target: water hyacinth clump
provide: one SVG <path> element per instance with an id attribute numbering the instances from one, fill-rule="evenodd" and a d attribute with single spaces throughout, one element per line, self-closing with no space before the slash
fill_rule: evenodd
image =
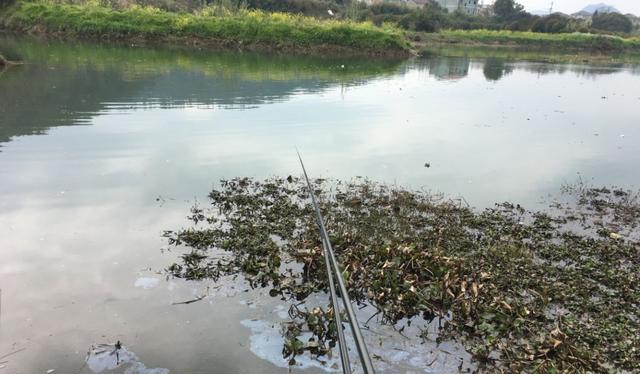
<path id="1" fill-rule="evenodd" d="M 575 372 L 610 372 L 640 370 L 640 248 L 637 225 L 640 221 L 639 195 L 617 189 L 566 188 L 575 201 L 555 204 L 548 212 L 532 212 L 512 203 L 497 204 L 494 208 L 476 211 L 460 201 L 362 180 L 350 182 L 316 180 L 313 184 L 326 220 L 326 225 L 352 299 L 358 303 L 374 306 L 380 323 L 393 324 L 402 319 L 416 317 L 442 323 L 438 339 L 454 339 L 462 343 L 476 360 L 480 371 Z M 307 350 L 318 355 L 329 354 L 336 341 L 332 308 L 306 308 L 301 304 L 311 294 L 328 290 L 320 237 L 306 188 L 301 179 L 290 177 L 258 181 L 244 177 L 225 181 L 209 195 L 210 205 L 191 209 L 192 227 L 164 233 L 171 245 L 187 248 L 180 261 L 167 268 L 172 275 L 189 279 L 215 279 L 230 275 L 243 275 L 252 287 L 268 287 L 271 295 L 290 300 L 296 306 L 290 310 L 291 321 L 285 328 L 284 356 L 295 362 L 295 356 Z M 313 338 L 306 341 L 298 340 L 302 331 L 313 332 Z"/>

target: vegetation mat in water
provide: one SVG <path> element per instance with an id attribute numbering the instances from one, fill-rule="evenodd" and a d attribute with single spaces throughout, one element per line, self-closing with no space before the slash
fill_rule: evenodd
<path id="1" fill-rule="evenodd" d="M 402 319 L 418 316 L 440 323 L 439 339 L 454 339 L 462 343 L 473 356 L 480 371 L 537 372 L 612 372 L 640 370 L 640 249 L 638 233 L 640 206 L 638 195 L 629 191 L 575 187 L 564 189 L 576 202 L 557 204 L 547 213 L 530 211 L 508 202 L 477 212 L 459 201 L 361 180 L 350 182 L 316 180 L 314 186 L 327 222 L 327 228 L 353 301 L 374 306 L 382 323 L 393 324 Z M 292 358 L 306 350 L 319 355 L 327 354 L 336 341 L 332 308 L 308 310 L 300 303 L 313 293 L 328 291 L 319 234 L 306 188 L 299 178 L 257 180 L 244 178 L 222 181 L 220 187 L 209 194 L 211 205 L 206 208 L 195 206 L 190 217 L 195 226 L 165 233 L 171 245 L 189 248 L 168 270 L 174 276 L 189 279 L 215 279 L 229 275 L 243 275 L 252 287 L 270 287 L 270 295 L 292 300 L 291 321 L 285 330 L 284 356 Z M 309 342 L 298 339 L 304 330 L 315 334 Z"/>

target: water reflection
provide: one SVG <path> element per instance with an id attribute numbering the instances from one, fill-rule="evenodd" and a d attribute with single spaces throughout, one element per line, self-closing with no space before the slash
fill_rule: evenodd
<path id="1" fill-rule="evenodd" d="M 427 59 L 425 63 L 430 75 L 442 80 L 457 80 L 466 77 L 469 73 L 471 62 L 469 58 L 459 57 L 439 57 Z"/>
<path id="2" fill-rule="evenodd" d="M 514 69 L 513 65 L 502 59 L 496 58 L 487 58 L 484 63 L 483 71 L 485 78 L 489 81 L 497 81 L 501 79 L 506 75 L 510 74 Z"/>
<path id="3" fill-rule="evenodd" d="M 43 134 L 73 125 L 91 125 L 92 129 L 67 136 L 43 139 L 46 143 L 54 140 L 71 150 L 81 136 L 86 145 L 94 141 L 96 149 L 103 149 L 111 171 L 135 166 L 140 173 L 151 168 L 163 168 L 168 159 L 182 164 L 177 181 L 215 181 L 212 175 L 199 175 L 197 165 L 218 165 L 221 176 L 287 173 L 284 152 L 296 145 L 310 147 L 314 155 L 334 155 L 334 159 L 322 156 L 321 166 L 333 176 L 363 175 L 420 186 L 427 182 L 438 190 L 466 196 L 476 205 L 493 204 L 496 195 L 529 202 L 581 171 L 612 182 L 630 183 L 636 179 L 624 169 L 638 157 L 626 157 L 637 104 L 632 83 L 640 71 L 634 67 L 551 64 L 494 57 L 479 58 L 435 56 L 405 62 L 352 59 L 303 58 L 157 48 L 53 42 L 5 38 L 0 45 L 13 57 L 25 58 L 30 64 L 9 69 L 0 79 L 0 151 L 14 139 L 22 139 L 24 135 Z M 499 190 L 471 184 L 493 173 L 499 174 Z M 515 175 L 534 185 L 528 193 L 514 182 Z M 526 172 L 536 158 L 538 163 L 553 165 L 549 169 Z M 149 151 L 166 154 L 164 158 L 140 158 L 138 154 Z M 407 168 L 427 163 L 438 166 L 426 172 Z M 572 148 L 574 155 L 558 160 L 549 159 L 551 154 L 562 155 Z M 76 156 L 90 159 L 96 155 L 86 148 Z M 462 160 L 487 161 L 484 165 L 466 166 Z M 594 163 L 604 163 L 612 168 L 596 171 Z M 337 161 L 339 157 L 358 161 L 352 164 Z M 82 180 L 78 175 L 71 173 L 65 178 Z M 532 149 L 534 139 L 541 145 Z M 606 132 L 612 136 L 595 137 Z"/>
<path id="4" fill-rule="evenodd" d="M 149 288 L 156 271 L 171 261 L 158 255 L 162 230 L 180 227 L 193 199 L 203 200 L 217 179 L 239 176 L 265 177 L 300 173 L 293 147 L 300 148 L 313 175 L 347 179 L 360 175 L 383 182 L 463 196 L 473 206 L 484 207 L 506 199 L 529 206 L 579 176 L 597 184 L 639 186 L 640 143 L 639 68 L 626 66 L 600 67 L 522 62 L 507 58 L 432 57 L 407 62 L 300 58 L 71 43 L 56 43 L 1 37 L 0 50 L 14 58 L 21 57 L 31 63 L 9 69 L 0 78 L 0 287 L 2 291 L 0 354 L 25 346 L 23 353 L 11 357 L 9 373 L 77 372 L 91 344 L 123 341 L 147 367 L 189 372 L 279 372 L 279 368 L 250 354 L 249 333 L 239 323 L 246 318 L 263 319 L 274 307 L 249 311 L 234 299 L 219 299 L 182 308 L 170 304 L 202 292 L 198 285 L 165 283 Z"/>
<path id="5" fill-rule="evenodd" d="M 364 84 L 370 79 L 383 77 L 393 73 L 401 62 L 392 60 L 373 61 L 351 58 L 341 60 L 298 57 L 268 56 L 247 53 L 243 54 L 189 51 L 177 49 L 151 49 L 126 46 L 102 45 L 97 46 L 80 43 L 43 42 L 30 39 L 0 37 L 0 49 L 12 58 L 27 61 L 27 65 L 19 66 L 6 71 L 0 80 L 0 117 L 2 121 L 0 128 L 0 142 L 5 142 L 14 136 L 45 133 L 48 128 L 53 126 L 87 124 L 97 114 L 111 110 L 123 110 L 204 106 L 232 109 L 247 109 L 262 104 L 286 100 L 293 95 L 318 92 L 333 86 L 349 87 Z"/>
<path id="6" fill-rule="evenodd" d="M 422 60 L 406 63 L 398 61 L 377 61 L 358 59 L 327 59 L 213 52 L 160 48 L 142 48 L 134 46 L 90 45 L 79 43 L 66 43 L 0 36 L 0 50 L 11 58 L 26 60 L 29 64 L 8 69 L 0 78 L 0 145 L 16 136 L 46 133 L 50 127 L 89 124 L 97 114 L 115 110 L 125 111 L 137 109 L 189 107 L 203 107 L 229 109 L 249 109 L 264 104 L 285 101 L 298 94 L 319 93 L 337 86 L 347 89 L 396 74 L 403 74 L 414 69 L 425 70 L 436 79 L 455 82 L 467 77 L 473 69 L 481 69 L 486 81 L 499 81 L 516 70 L 531 72 L 539 75 L 568 73 L 592 78 L 624 71 L 635 75 L 640 74 L 640 67 L 621 64 L 603 67 L 581 65 L 516 62 L 512 59 L 491 57 L 475 60 L 468 57 L 446 57 L 434 55 Z"/>
<path id="7" fill-rule="evenodd" d="M 572 74 L 580 77 L 595 78 L 599 76 L 618 73 L 623 70 L 634 75 L 640 75 L 640 70 L 639 66 L 619 63 L 602 66 L 567 64 L 555 64 L 536 62 L 519 61 L 512 58 L 490 57 L 476 59 L 468 57 L 450 56 L 452 57 L 432 55 L 414 63 L 416 67 L 427 70 L 429 74 L 440 80 L 456 81 L 465 78 L 475 69 L 482 70 L 487 81 L 498 81 L 504 78 L 516 70 L 534 73 L 539 75 L 558 74 Z"/>

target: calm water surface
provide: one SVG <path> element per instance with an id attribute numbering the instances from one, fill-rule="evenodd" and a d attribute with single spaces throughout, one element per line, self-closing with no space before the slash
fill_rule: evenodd
<path id="1" fill-rule="evenodd" d="M 434 57 L 406 62 L 303 58 L 61 43 L 9 38 L 0 36 L 0 51 L 11 58 L 30 62 L 0 73 L 0 355 L 20 351 L 0 361 L 0 373 L 42 373 L 53 368 L 58 373 L 94 373 L 83 361 L 91 344 L 122 340 L 142 363 L 129 372 L 151 373 L 148 368 L 167 368 L 172 373 L 246 373 L 287 371 L 250 352 L 250 330 L 239 321 L 270 316 L 277 302 L 256 292 L 242 293 L 229 284 L 216 292 L 222 294 L 191 305 L 170 305 L 202 293 L 206 285 L 169 280 L 157 273 L 178 254 L 163 252 L 162 230 L 183 227 L 189 206 L 204 197 L 220 178 L 300 174 L 294 148 L 299 147 L 313 176 L 347 179 L 362 176 L 381 182 L 440 192 L 481 208 L 506 199 L 532 207 L 557 194 L 562 184 L 583 180 L 597 185 L 640 186 L 640 68 L 632 66 L 597 67 L 486 59 Z"/>

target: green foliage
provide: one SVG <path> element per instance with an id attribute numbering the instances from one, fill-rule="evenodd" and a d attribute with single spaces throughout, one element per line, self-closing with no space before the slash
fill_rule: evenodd
<path id="1" fill-rule="evenodd" d="M 537 20 L 532 26 L 531 31 L 535 32 L 550 33 L 557 33 L 568 32 L 569 22 L 569 18 L 559 13 L 555 13 L 546 17 L 543 17 Z"/>
<path id="2" fill-rule="evenodd" d="M 530 31 L 534 25 L 540 18 L 540 17 L 528 14 L 524 14 L 524 15 L 506 24 L 505 28 L 512 31 Z"/>
<path id="3" fill-rule="evenodd" d="M 399 21 L 404 15 L 414 13 L 416 10 L 402 4 L 387 2 L 376 4 L 369 6 L 360 1 L 350 4 L 347 8 L 344 15 L 345 17 L 359 21 L 371 21 L 376 25 L 380 25 L 387 23 L 399 24 Z"/>
<path id="4" fill-rule="evenodd" d="M 446 28 L 453 29 L 469 30 L 474 29 L 487 29 L 500 28 L 501 25 L 494 23 L 492 19 L 470 15 L 462 11 L 458 10 L 451 13 L 446 14 Z"/>
<path id="5" fill-rule="evenodd" d="M 37 25 L 49 31 L 118 37 L 133 35 L 148 37 L 166 37 L 171 36 L 208 38 L 245 43 L 269 43 L 307 46 L 316 45 L 330 45 L 369 50 L 406 49 L 407 44 L 400 29 L 431 33 L 443 30 L 479 30 L 471 34 L 455 34 L 447 31 L 441 36 L 451 39 L 459 39 L 476 42 L 528 45 L 534 44 L 544 47 L 561 47 L 587 50 L 614 51 L 637 49 L 638 38 L 624 38 L 602 35 L 589 35 L 590 26 L 587 21 L 572 19 L 558 13 L 543 17 L 533 16 L 523 11 L 522 7 L 513 0 L 499 0 L 494 3 L 495 17 L 470 15 L 462 11 L 448 12 L 431 0 L 419 9 L 385 1 L 369 7 L 366 3 L 332 0 L 50 0 L 42 2 L 26 2 L 8 12 L 3 24 L 23 31 Z M 593 30 L 605 32 L 631 32 L 634 26 L 627 17 L 614 13 L 593 15 Z M 539 34 L 568 34 L 548 39 Z M 501 30 L 510 30 L 524 33 L 508 33 Z M 69 5 L 70 1 L 86 5 Z M 327 14 L 331 8 L 334 16 Z M 301 16 L 310 14 L 316 18 Z M 0 0 L 5 3 L 14 0 Z"/>
<path id="6" fill-rule="evenodd" d="M 447 16 L 444 10 L 439 6 L 427 3 L 421 11 L 411 13 L 405 16 L 399 21 L 399 25 L 404 28 L 417 31 L 432 32 L 438 31 L 447 24 Z"/>
<path id="7" fill-rule="evenodd" d="M 493 10 L 495 15 L 499 20 L 506 21 L 515 19 L 524 14 L 524 7 L 513 0 L 496 0 L 493 6 Z"/>
<path id="8" fill-rule="evenodd" d="M 135 36 L 148 38 L 179 37 L 211 38 L 219 40 L 249 43 L 289 44 L 299 46 L 328 45 L 358 49 L 383 50 L 405 50 L 407 45 L 401 32 L 393 27 L 378 28 L 369 23 L 333 20 L 322 20 L 296 15 L 243 10 L 221 16 L 216 13 L 216 9 L 206 8 L 196 14 L 166 12 L 156 8 L 134 6 L 120 10 L 94 5 L 67 5 L 25 2 L 3 16 L 3 23 L 10 28 L 24 30 L 39 26 L 49 32 L 61 32 L 86 36 L 99 36 L 106 35 L 113 38 L 118 38 Z"/>
<path id="9" fill-rule="evenodd" d="M 448 27 L 450 23 L 449 16 L 446 11 L 435 2 L 429 1 L 424 6 L 422 9 L 407 14 L 400 19 L 399 18 L 398 24 L 403 28 L 416 31 L 432 32 L 436 32 L 443 28 Z"/>
<path id="10" fill-rule="evenodd" d="M 328 9 L 337 12 L 337 9 L 342 7 L 333 1 L 325 0 L 246 0 L 248 7 L 252 9 L 258 9 L 273 12 L 281 12 L 297 14 L 303 14 L 309 16 L 324 18 L 328 18 Z"/>
<path id="11" fill-rule="evenodd" d="M 592 18 L 592 27 L 597 30 L 600 30 L 614 32 L 631 33 L 633 30 L 633 24 L 631 20 L 624 15 L 617 13 L 613 12 L 609 13 L 600 13 L 596 12 Z"/>
<path id="12" fill-rule="evenodd" d="M 405 5 L 399 3 L 387 2 L 380 2 L 382 3 L 374 4 L 368 8 L 375 14 L 404 15 L 412 12 L 412 10 Z"/>

